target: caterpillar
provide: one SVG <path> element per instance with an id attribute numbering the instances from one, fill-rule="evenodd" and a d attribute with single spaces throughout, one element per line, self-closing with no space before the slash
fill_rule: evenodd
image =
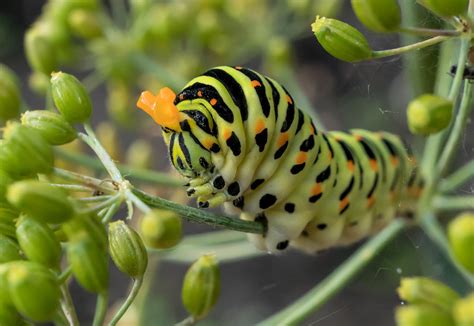
<path id="1" fill-rule="evenodd" d="M 219 66 L 193 79 L 177 95 L 169 88 L 162 88 L 157 96 L 147 90 L 141 94 L 136 106 L 149 114 L 162 129 L 163 136 L 168 148 L 171 163 L 178 172 L 187 179 L 187 195 L 197 198 L 198 208 L 214 207 L 224 203 L 228 210 L 240 210 L 240 219 L 263 222 L 266 226 L 266 233 L 262 235 L 249 234 L 250 240 L 260 249 L 272 252 L 282 251 L 290 246 L 312 253 L 335 246 L 351 244 L 381 229 L 398 214 L 412 212 L 415 204 L 423 189 L 423 182 L 414 159 L 398 136 L 387 132 L 374 132 L 358 129 L 347 132 L 319 130 L 308 114 L 296 107 L 294 100 L 287 90 L 275 80 L 243 67 Z"/>

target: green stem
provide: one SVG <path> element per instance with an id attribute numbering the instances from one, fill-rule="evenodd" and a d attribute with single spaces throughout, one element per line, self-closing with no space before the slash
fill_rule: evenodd
<path id="1" fill-rule="evenodd" d="M 58 168 L 54 168 L 54 174 L 64 179 L 69 180 L 80 183 L 86 186 L 91 188 L 100 190 L 107 193 L 113 193 L 117 191 L 116 187 L 110 182 L 87 176 L 71 171 L 66 170 Z"/>
<path id="2" fill-rule="evenodd" d="M 433 205 L 436 210 L 440 211 L 444 211 L 463 210 L 474 209 L 474 196 L 470 195 L 465 196 L 443 196 L 435 197 Z"/>
<path id="3" fill-rule="evenodd" d="M 151 208 L 138 197 L 134 194 L 132 190 L 128 189 L 127 189 L 126 193 L 125 193 L 128 199 L 132 201 L 142 212 L 146 214 L 147 213 L 151 211 Z"/>
<path id="4" fill-rule="evenodd" d="M 81 213 L 85 213 L 94 212 L 98 211 L 106 207 L 112 206 L 112 205 L 117 203 L 122 200 L 122 193 L 117 193 L 117 194 L 102 202 L 92 207 L 89 207 L 81 211 Z"/>
<path id="5" fill-rule="evenodd" d="M 118 164 L 117 167 L 122 174 L 128 178 L 138 181 L 150 182 L 151 183 L 158 184 L 170 187 L 181 187 L 184 183 L 182 180 L 164 173 L 153 171 L 146 169 L 136 168 L 122 164 Z M 61 158 L 98 171 L 102 171 L 104 168 L 100 160 L 84 154 L 67 151 L 60 148 L 56 148 L 55 151 Z"/>
<path id="6" fill-rule="evenodd" d="M 66 282 L 72 274 L 72 268 L 71 266 L 67 266 L 58 277 L 58 281 L 60 284 Z"/>
<path id="7" fill-rule="evenodd" d="M 111 198 L 113 196 L 109 195 L 104 195 L 100 196 L 84 197 L 77 198 L 78 201 L 89 203 L 94 202 L 100 202 Z"/>
<path id="8" fill-rule="evenodd" d="M 403 33 L 405 33 L 418 36 L 460 36 L 461 32 L 456 30 L 452 30 L 434 29 L 429 28 L 409 27 L 400 27 L 398 31 L 398 32 Z"/>
<path id="9" fill-rule="evenodd" d="M 107 210 L 105 214 L 102 218 L 101 221 L 103 224 L 107 224 L 112 218 L 118 210 L 121 204 L 121 202 L 117 202 L 113 204 L 107 209 Z"/>
<path id="10" fill-rule="evenodd" d="M 183 320 L 175 324 L 175 326 L 191 326 L 196 324 L 197 322 L 196 318 L 192 316 L 188 316 Z"/>
<path id="11" fill-rule="evenodd" d="M 371 59 L 375 59 L 380 58 L 396 55 L 415 50 L 417 50 L 436 44 L 446 40 L 450 39 L 450 36 L 438 36 L 422 41 L 405 46 L 397 48 L 385 50 L 376 51 L 372 51 L 372 55 Z"/>
<path id="12" fill-rule="evenodd" d="M 304 319 L 314 312 L 335 295 L 356 276 L 358 272 L 376 257 L 377 254 L 399 233 L 404 229 L 406 222 L 402 219 L 395 219 L 392 223 L 366 243 L 349 258 L 321 282 L 315 287 L 302 297 L 278 313 L 260 323 L 259 326 L 288 325 L 301 324 Z"/>
<path id="13" fill-rule="evenodd" d="M 68 287 L 65 283 L 61 287 L 61 291 L 63 295 L 63 299 L 61 302 L 61 307 L 66 318 L 70 326 L 73 326 L 80 325 L 78 319 L 72 300 Z"/>
<path id="14" fill-rule="evenodd" d="M 86 192 L 91 192 L 95 189 L 92 187 L 82 185 L 68 184 L 58 184 L 50 183 L 51 186 L 61 188 L 69 191 Z"/>
<path id="15" fill-rule="evenodd" d="M 453 191 L 457 189 L 472 178 L 474 178 L 474 160 L 466 164 L 455 172 L 446 178 L 447 179 L 442 180 L 439 186 L 440 191 L 445 193 Z"/>
<path id="16" fill-rule="evenodd" d="M 93 323 L 92 325 L 95 326 L 101 326 L 104 324 L 105 316 L 107 311 L 108 301 L 108 292 L 104 292 L 99 294 L 98 294 L 97 298 L 96 307 Z"/>
<path id="17" fill-rule="evenodd" d="M 452 130 L 445 145 L 442 153 L 438 162 L 436 175 L 441 178 L 446 172 L 460 143 L 462 135 L 466 127 L 468 121 L 469 115 L 472 110 L 471 96 L 472 90 L 472 83 L 466 82 L 464 88 L 462 98 L 459 109 L 454 122 Z"/>
<path id="18" fill-rule="evenodd" d="M 474 288 L 474 276 L 467 271 L 463 266 L 459 265 L 456 259 L 453 255 L 446 237 L 443 230 L 439 224 L 435 216 L 431 213 L 427 213 L 422 217 L 420 221 L 422 227 L 425 232 L 436 245 L 440 248 L 442 252 L 448 259 L 453 266 L 458 272 L 467 282 L 471 288 Z M 471 197 L 471 202 L 474 202 L 474 201 Z"/>
<path id="19" fill-rule="evenodd" d="M 109 324 L 111 326 L 115 326 L 123 316 L 126 312 L 136 297 L 143 283 L 143 277 L 139 277 L 135 279 L 134 279 L 132 288 L 127 298 L 113 318 Z"/>
<path id="20" fill-rule="evenodd" d="M 178 204 L 168 200 L 150 195 L 136 188 L 132 188 L 131 191 L 142 201 L 149 206 L 152 207 L 170 210 L 175 212 L 184 218 L 194 222 L 208 224 L 213 226 L 222 227 L 233 230 L 249 233 L 263 234 L 266 232 L 263 224 L 256 222 L 246 221 L 221 215 L 206 212 L 202 210 Z"/>

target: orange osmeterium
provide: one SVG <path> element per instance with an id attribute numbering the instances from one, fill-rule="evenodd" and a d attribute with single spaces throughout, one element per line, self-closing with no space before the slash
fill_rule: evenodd
<path id="1" fill-rule="evenodd" d="M 150 115 L 158 125 L 168 128 L 175 131 L 181 131 L 179 120 L 179 111 L 173 102 L 176 96 L 176 95 L 170 88 L 166 87 L 161 89 L 156 96 L 149 91 L 142 92 L 137 104 L 138 107 Z"/>

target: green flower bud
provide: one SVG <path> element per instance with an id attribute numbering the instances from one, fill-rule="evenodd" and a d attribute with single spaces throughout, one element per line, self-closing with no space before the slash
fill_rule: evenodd
<path id="1" fill-rule="evenodd" d="M 23 320 L 21 316 L 17 311 L 13 305 L 1 302 L 1 299 L 0 301 L 0 325 L 12 325 L 16 326 L 20 325 L 24 325 Z"/>
<path id="2" fill-rule="evenodd" d="M 12 119 L 18 116 L 20 111 L 21 95 L 19 87 L 19 83 L 16 75 L 11 69 L 4 65 L 0 63 L 0 120 L 7 120 Z"/>
<path id="3" fill-rule="evenodd" d="M 92 110 L 92 106 L 90 98 L 85 88 L 78 79 L 72 75 L 61 72 L 53 73 L 51 78 L 52 94 L 55 105 L 67 121 L 71 123 L 82 122 L 86 122 L 90 117 Z"/>
<path id="4" fill-rule="evenodd" d="M 24 41 L 25 53 L 29 64 L 33 70 L 46 74 L 50 74 L 52 71 L 57 70 L 59 64 L 57 54 L 56 48 L 53 43 L 39 28 L 33 27 L 26 32 Z"/>
<path id="5" fill-rule="evenodd" d="M 458 301 L 455 305 L 453 311 L 454 318 L 456 322 L 456 326 L 470 326 L 474 325 L 474 293 L 472 293 L 464 298 Z"/>
<path id="6" fill-rule="evenodd" d="M 128 275 L 135 278 L 143 275 L 146 269 L 148 262 L 148 256 L 144 245 L 138 233 L 136 232 L 121 220 L 109 224 L 109 251 L 112 259 L 119 270 Z"/>
<path id="7" fill-rule="evenodd" d="M 9 291 L 8 278 L 8 272 L 10 263 L 2 263 L 4 264 L 0 264 L 0 304 L 12 304 L 12 302 L 11 297 Z"/>
<path id="8" fill-rule="evenodd" d="M 36 130 L 52 145 L 62 145 L 73 141 L 77 136 L 76 130 L 66 121 L 62 115 L 51 111 L 41 110 L 35 110 L 33 111 L 28 111 L 22 115 L 21 120 L 23 124 Z"/>
<path id="9" fill-rule="evenodd" d="M 147 246 L 152 248 L 163 249 L 173 247 L 181 240 L 182 234 L 182 220 L 176 213 L 166 210 L 153 209 L 142 218 L 140 225 L 140 230 L 144 241 Z"/>
<path id="10" fill-rule="evenodd" d="M 467 269 L 474 274 L 474 213 L 464 213 L 455 218 L 448 226 L 448 236 L 452 251 L 457 260 Z"/>
<path id="11" fill-rule="evenodd" d="M 13 239 L 17 238 L 16 237 L 15 224 L 14 220 L 19 217 L 19 212 L 12 208 L 4 206 L 0 206 L 0 234 L 3 235 L 7 236 Z"/>
<path id="12" fill-rule="evenodd" d="M 52 148 L 47 142 L 37 131 L 28 127 L 15 122 L 8 124 L 4 131 L 4 139 L 0 144 L 0 166 L 7 172 L 13 175 L 30 176 L 39 173 L 49 174 L 53 169 L 54 157 Z"/>
<path id="13" fill-rule="evenodd" d="M 444 129 L 449 125 L 452 115 L 453 107 L 453 103 L 449 100 L 442 97 L 431 94 L 423 94 L 410 102 L 407 109 L 408 126 L 411 132 L 415 134 L 426 135 L 436 133 Z"/>
<path id="14" fill-rule="evenodd" d="M 98 15 L 94 12 L 88 10 L 80 9 L 76 9 L 71 12 L 68 18 L 68 23 L 73 33 L 82 38 L 87 39 L 93 39 L 102 36 L 102 27 L 101 27 Z"/>
<path id="15" fill-rule="evenodd" d="M 199 258 L 188 270 L 183 281 L 182 296 L 183 303 L 187 311 L 195 318 L 202 318 L 206 316 L 215 304 L 220 292 L 220 271 L 214 255 L 204 255 Z"/>
<path id="16" fill-rule="evenodd" d="M 152 147 L 149 142 L 141 139 L 135 141 L 128 147 L 126 156 L 126 160 L 129 165 L 136 168 L 141 168 L 146 169 L 151 167 L 152 163 L 153 152 L 154 152 Z"/>
<path id="17" fill-rule="evenodd" d="M 108 265 L 108 258 L 106 252 L 99 247 L 96 242 L 85 234 L 84 233 L 81 239 L 70 242 L 67 248 L 67 256 L 74 275 L 80 285 L 89 291 L 97 293 L 107 290 L 109 280 Z"/>
<path id="18" fill-rule="evenodd" d="M 324 17 L 317 16 L 315 22 L 311 25 L 314 33 L 321 46 L 331 55 L 341 60 L 349 62 L 355 62 L 370 59 L 372 55 L 372 51 L 365 36 L 352 26 L 341 21 Z"/>
<path id="19" fill-rule="evenodd" d="M 58 267 L 61 259 L 61 246 L 53 231 L 44 223 L 27 216 L 22 216 L 17 223 L 16 235 L 21 248 L 28 259 L 31 261 L 37 262 L 53 269 Z"/>
<path id="20" fill-rule="evenodd" d="M 428 305 L 412 305 L 410 306 L 398 307 L 395 312 L 395 317 L 397 325 L 398 326 L 455 326 L 450 314 Z"/>
<path id="21" fill-rule="evenodd" d="M 13 181 L 9 174 L 4 171 L 0 169 L 0 202 L 3 202 L 7 199 L 5 199 L 7 188 Z"/>
<path id="22" fill-rule="evenodd" d="M 450 313 L 452 307 L 459 296 L 456 292 L 444 284 L 438 281 L 423 277 L 415 277 L 411 278 L 402 278 L 400 286 L 397 290 L 401 299 L 413 304 L 425 304 L 433 306 L 438 310 L 443 310 L 447 313 Z"/>
<path id="23" fill-rule="evenodd" d="M 400 8 L 396 0 L 351 0 L 352 7 L 357 17 L 365 26 L 374 31 L 379 32 L 390 32 L 395 31 L 399 28 L 401 20 L 400 12 Z"/>
<path id="24" fill-rule="evenodd" d="M 9 263 L 7 275 L 8 284 L 10 295 L 15 307 L 20 313 L 36 322 L 42 322 L 51 321 L 54 317 L 56 312 L 59 307 L 61 294 L 59 285 L 56 276 L 49 270 L 45 267 L 36 263 L 26 261 Z"/>
<path id="25" fill-rule="evenodd" d="M 108 244 L 107 233 L 105 227 L 101 222 L 98 217 L 98 216 L 92 213 L 84 214 L 77 215 L 73 218 L 66 222 L 62 224 L 62 229 L 66 235 L 69 241 L 75 241 L 84 237 L 84 234 L 87 234 L 89 238 L 96 242 L 100 249 L 104 251 L 108 249 Z"/>
<path id="26" fill-rule="evenodd" d="M 0 234 L 0 264 L 3 263 L 11 261 L 19 260 L 23 259 L 21 255 L 19 246 L 10 238 L 4 235 Z"/>
<path id="27" fill-rule="evenodd" d="M 9 202 L 21 211 L 34 218 L 45 223 L 61 223 L 71 218 L 74 212 L 73 207 L 66 194 L 59 188 L 52 186 L 45 182 L 33 180 L 23 180 L 12 184 L 8 189 L 7 194 L 7 198 Z"/>
<path id="28" fill-rule="evenodd" d="M 469 0 L 423 0 L 419 2 L 432 11 L 437 15 L 446 17 L 455 16 L 463 14 L 467 11 L 468 5 Z"/>
<path id="29" fill-rule="evenodd" d="M 28 84 L 31 89 L 37 94 L 42 96 L 46 96 L 50 86 L 50 81 L 48 76 L 43 73 L 39 72 L 32 72 L 29 77 L 28 80 Z"/>

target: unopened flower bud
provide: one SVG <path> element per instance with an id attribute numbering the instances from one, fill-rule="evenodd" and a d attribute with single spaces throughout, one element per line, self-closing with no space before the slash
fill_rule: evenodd
<path id="1" fill-rule="evenodd" d="M 109 280 L 108 265 L 108 258 L 105 250 L 102 250 L 97 243 L 86 234 L 81 239 L 70 242 L 67 248 L 67 256 L 74 275 L 80 285 L 87 290 L 92 292 L 99 293 L 104 291 L 107 289 Z"/>
<path id="2" fill-rule="evenodd" d="M 425 94 L 416 98 L 409 103 L 407 110 L 408 125 L 411 132 L 415 134 L 426 135 L 436 133 L 446 128 L 449 124 L 451 119 L 453 108 L 453 103 L 449 100 L 442 97 L 431 94 Z"/>
<path id="3" fill-rule="evenodd" d="M 61 294 L 59 284 L 57 278 L 51 271 L 39 264 L 27 261 L 18 261 L 9 263 L 7 276 L 9 291 L 11 298 L 16 309 L 22 314 L 28 318 L 36 322 L 44 322 L 52 320 L 59 307 Z"/>
<path id="4" fill-rule="evenodd" d="M 14 118 L 18 116 L 20 111 L 21 97 L 18 80 L 16 75 L 11 69 L 4 65 L 0 63 L 0 120 L 8 120 Z"/>
<path id="5" fill-rule="evenodd" d="M 21 316 L 12 304 L 5 303 L 0 300 L 0 325 L 13 325 L 15 326 L 26 325 L 26 323 L 23 323 L 23 320 Z"/>
<path id="6" fill-rule="evenodd" d="M 51 111 L 41 110 L 35 110 L 33 111 L 27 111 L 22 115 L 21 120 L 23 124 L 36 130 L 52 145 L 62 145 L 73 141 L 77 136 L 76 130 L 66 121 L 62 115 Z"/>
<path id="7" fill-rule="evenodd" d="M 351 0 L 353 10 L 357 17 L 365 26 L 374 31 L 379 32 L 389 32 L 397 30 L 399 28 L 401 20 L 400 12 L 400 8 L 396 0 Z"/>
<path id="8" fill-rule="evenodd" d="M 92 106 L 90 98 L 85 88 L 77 78 L 69 74 L 61 72 L 52 73 L 51 83 L 53 100 L 57 108 L 69 123 L 86 122 L 89 118 L 92 111 Z"/>
<path id="9" fill-rule="evenodd" d="M 315 22 L 311 25 L 314 33 L 321 46 L 331 55 L 341 60 L 349 62 L 355 62 L 370 59 L 372 55 L 372 51 L 365 36 L 356 29 L 350 25 L 338 20 L 324 17 L 317 16 Z"/>
<path id="10" fill-rule="evenodd" d="M 444 284 L 438 281 L 423 277 L 415 277 L 411 278 L 402 278 L 398 292 L 401 299 L 413 304 L 425 304 L 433 306 L 438 310 L 443 310 L 447 313 L 451 312 L 452 307 L 459 296 L 456 292 Z"/>
<path id="11" fill-rule="evenodd" d="M 5 199 L 7 189 L 9 185 L 13 182 L 13 180 L 8 173 L 7 173 L 1 169 L 0 170 L 0 202 L 5 202 L 6 198 Z"/>
<path id="12" fill-rule="evenodd" d="M 444 311 L 440 310 L 435 307 L 427 305 L 412 305 L 408 306 L 399 307 L 396 309 L 395 316 L 397 326 L 455 326 L 454 322 L 450 314 Z"/>
<path id="13" fill-rule="evenodd" d="M 140 229 L 145 244 L 149 247 L 159 249 L 166 249 L 174 246 L 181 240 L 182 234 L 182 222 L 180 217 L 174 212 L 166 210 L 154 209 L 141 218 Z"/>
<path id="14" fill-rule="evenodd" d="M 109 224 L 109 251 L 112 259 L 119 270 L 128 275 L 135 278 L 143 275 L 146 269 L 148 262 L 148 256 L 143 243 L 138 233 L 131 228 L 121 220 Z"/>
<path id="15" fill-rule="evenodd" d="M 38 173 L 42 173 L 47 174 L 51 172 L 53 168 L 54 159 L 53 150 L 50 144 L 35 130 L 15 122 L 8 123 L 4 131 L 4 140 L 0 142 L 0 166 L 7 172 L 13 175 L 28 176 Z"/>
<path id="16" fill-rule="evenodd" d="M 474 213 L 463 213 L 450 222 L 448 229 L 448 236 L 452 251 L 458 262 L 472 273 L 474 273 Z"/>
<path id="17" fill-rule="evenodd" d="M 466 297 L 457 301 L 453 309 L 454 318 L 456 322 L 456 326 L 470 326 L 474 325 L 474 293 L 471 293 Z"/>
<path id="18" fill-rule="evenodd" d="M 436 14 L 440 16 L 448 17 L 455 16 L 463 14 L 467 11 L 468 5 L 469 0 L 423 0 L 419 2 L 432 11 Z"/>
<path id="19" fill-rule="evenodd" d="M 45 223 L 61 223 L 71 218 L 73 214 L 73 207 L 66 194 L 59 188 L 52 186 L 45 182 L 33 180 L 23 180 L 14 183 L 8 187 L 7 198 L 9 202 L 21 211 L 34 218 Z"/>
<path id="20" fill-rule="evenodd" d="M 81 9 L 77 9 L 72 11 L 69 15 L 68 19 L 68 23 L 73 33 L 82 38 L 87 39 L 93 39 L 102 36 L 102 29 L 100 24 L 98 15 L 94 12 L 87 10 Z"/>
<path id="21" fill-rule="evenodd" d="M 11 261 L 19 260 L 23 259 L 21 255 L 19 246 L 10 238 L 4 235 L 0 234 L 0 264 Z"/>
<path id="22" fill-rule="evenodd" d="M 11 296 L 10 296 L 8 284 L 8 270 L 10 263 L 2 263 L 4 264 L 0 264 L 0 304 L 12 304 Z"/>
<path id="23" fill-rule="evenodd" d="M 31 261 L 37 262 L 53 269 L 58 267 L 61 259 L 61 246 L 53 231 L 49 227 L 48 225 L 30 217 L 24 215 L 18 220 L 16 233 L 17 239 L 20 246 L 27 258 Z"/>
<path id="24" fill-rule="evenodd" d="M 7 236 L 13 239 L 17 238 L 16 237 L 15 224 L 15 219 L 19 217 L 19 213 L 16 209 L 6 206 L 0 205 L 0 234 L 3 235 Z"/>
<path id="25" fill-rule="evenodd" d="M 24 43 L 26 57 L 30 66 L 34 70 L 45 74 L 49 74 L 58 68 L 58 58 L 56 48 L 51 40 L 45 35 L 42 32 L 39 28 L 33 27 L 26 32 Z"/>
<path id="26" fill-rule="evenodd" d="M 91 239 L 96 242 L 100 249 L 104 251 L 108 249 L 108 244 L 107 233 L 104 224 L 102 224 L 99 218 L 96 214 L 92 213 L 88 213 L 84 214 L 78 214 L 68 221 L 62 224 L 62 229 L 65 233 L 69 241 L 75 241 L 82 238 L 86 234 Z"/>
<path id="27" fill-rule="evenodd" d="M 199 258 L 188 270 L 183 281 L 182 296 L 183 303 L 187 311 L 195 318 L 203 318 L 208 314 L 215 304 L 220 292 L 220 271 L 214 255 L 204 255 Z"/>

